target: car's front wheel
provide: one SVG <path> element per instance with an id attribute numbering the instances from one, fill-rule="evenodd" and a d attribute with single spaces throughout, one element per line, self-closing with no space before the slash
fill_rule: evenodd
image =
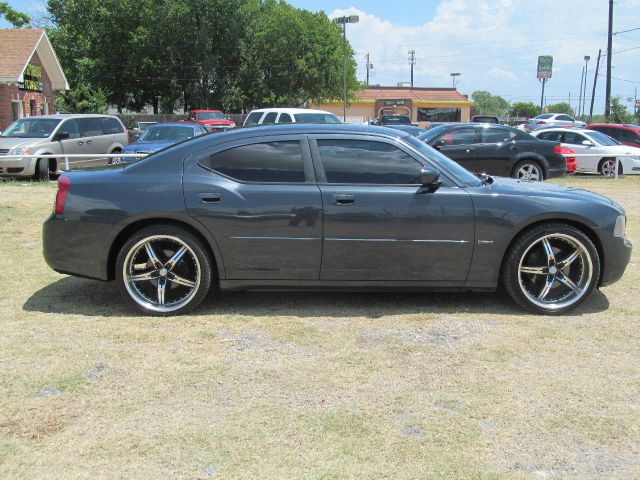
<path id="1" fill-rule="evenodd" d="M 540 181 L 544 180 L 544 174 L 542 168 L 536 161 L 530 160 L 525 160 L 518 163 L 514 168 L 512 172 L 512 177 L 522 180 L 529 181 Z"/>
<path id="2" fill-rule="evenodd" d="M 505 288 L 514 301 L 530 311 L 547 314 L 561 314 L 579 305 L 589 296 L 598 283 L 600 268 L 600 259 L 596 248 L 591 240 L 580 230 L 570 225 L 559 223 L 550 223 L 537 226 L 525 232 L 516 240 L 507 253 L 503 267 L 502 275 Z"/>
<path id="3" fill-rule="evenodd" d="M 612 158 L 605 158 L 600 162 L 599 169 L 599 173 L 604 176 L 615 177 L 616 159 Z M 623 175 L 622 163 L 618 163 L 618 175 Z"/>
<path id="4" fill-rule="evenodd" d="M 128 303 L 147 314 L 156 315 L 176 315 L 185 313 L 199 305 L 208 293 L 212 280 L 212 264 L 209 253 L 199 239 L 189 232 L 179 227 L 168 225 L 149 226 L 137 232 L 126 241 L 119 253 L 116 265 L 116 277 L 122 294 Z"/>

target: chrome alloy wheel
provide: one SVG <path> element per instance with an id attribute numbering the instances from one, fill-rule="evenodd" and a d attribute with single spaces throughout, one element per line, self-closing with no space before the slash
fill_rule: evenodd
<path id="1" fill-rule="evenodd" d="M 542 180 L 542 175 L 540 169 L 537 165 L 530 163 L 524 163 L 517 171 L 516 178 L 527 181 L 538 181 Z"/>
<path id="2" fill-rule="evenodd" d="M 123 277 L 126 289 L 133 300 L 144 308 L 157 312 L 165 313 L 177 310 L 189 303 L 196 294 L 201 281 L 201 268 L 197 257 L 193 250 L 182 240 L 174 236 L 154 235 L 145 238 L 136 243 L 128 252 L 123 265 Z"/>
<path id="3" fill-rule="evenodd" d="M 615 175 L 615 165 L 616 161 L 613 159 L 608 159 L 604 160 L 601 166 L 601 173 L 603 176 L 614 177 Z"/>
<path id="4" fill-rule="evenodd" d="M 591 257 L 586 247 L 577 239 L 569 235 L 557 233 L 543 236 L 531 244 L 521 257 L 518 270 L 518 279 L 521 290 L 531 303 L 546 310 L 557 310 L 565 308 L 579 301 L 589 289 L 594 272 Z"/>

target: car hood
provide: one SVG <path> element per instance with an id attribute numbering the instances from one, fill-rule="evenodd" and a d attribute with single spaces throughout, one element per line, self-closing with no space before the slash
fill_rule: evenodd
<path id="1" fill-rule="evenodd" d="M 490 186 L 492 193 L 500 195 L 509 195 L 533 197 L 558 198 L 584 201 L 591 202 L 596 202 L 610 206 L 615 204 L 612 200 L 607 197 L 587 190 L 564 186 L 548 182 L 535 182 L 525 181 L 503 177 L 491 177 L 495 180 Z"/>
<path id="2" fill-rule="evenodd" d="M 20 138 L 4 137 L 0 137 L 0 149 L 10 149 L 20 147 L 34 146 L 43 142 L 43 140 L 49 141 L 47 139 L 37 138 Z"/>
<path id="3" fill-rule="evenodd" d="M 132 153 L 139 152 L 151 152 L 159 150 L 175 143 L 178 141 L 168 140 L 162 141 L 148 141 L 136 142 L 129 145 L 125 147 L 123 151 Z"/>

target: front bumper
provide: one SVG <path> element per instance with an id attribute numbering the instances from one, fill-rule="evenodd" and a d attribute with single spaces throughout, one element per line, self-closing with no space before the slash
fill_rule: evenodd
<path id="1" fill-rule="evenodd" d="M 0 156 L 0 175 L 6 176 L 27 175 L 32 175 L 34 172 L 32 165 L 31 159 L 26 158 L 8 159 L 4 159 Z"/>
<path id="2" fill-rule="evenodd" d="M 631 257 L 633 245 L 627 238 L 620 238 L 612 237 L 603 245 L 604 255 L 604 262 L 600 282 L 600 286 L 605 286 L 610 285 L 618 281 L 623 275 Z"/>

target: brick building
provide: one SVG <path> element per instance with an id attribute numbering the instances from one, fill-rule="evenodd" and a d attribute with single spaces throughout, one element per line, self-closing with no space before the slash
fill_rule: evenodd
<path id="1" fill-rule="evenodd" d="M 470 118 L 470 112 L 473 102 L 469 100 L 467 96 L 460 93 L 454 88 L 391 87 L 372 86 L 356 93 L 356 98 L 347 108 L 347 121 L 353 123 L 367 122 L 371 119 L 384 114 L 394 114 L 409 115 L 412 121 L 424 126 L 430 122 L 468 122 Z M 313 107 L 329 111 L 342 118 L 343 114 L 343 104 L 341 100 L 324 102 Z"/>
<path id="2" fill-rule="evenodd" d="M 18 118 L 54 113 L 54 91 L 63 91 L 69 88 L 66 78 L 45 31 L 41 29 L 0 29 L 0 132 Z"/>

